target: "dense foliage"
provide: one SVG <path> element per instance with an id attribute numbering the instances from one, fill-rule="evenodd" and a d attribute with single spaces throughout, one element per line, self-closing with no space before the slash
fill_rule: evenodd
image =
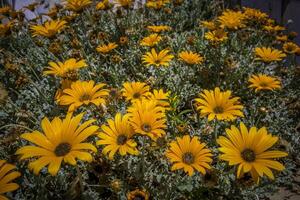
<path id="1" fill-rule="evenodd" d="M 292 177 L 299 164 L 299 68 L 296 63 L 296 56 L 300 54 L 300 49 L 293 41 L 295 34 L 278 25 L 264 13 L 250 8 L 239 8 L 227 11 L 219 1 L 201 0 L 172 0 L 149 1 L 143 6 L 128 0 L 108 1 L 68 0 L 62 5 L 56 5 L 46 14 L 36 14 L 35 8 L 40 4 L 32 4 L 19 11 L 13 11 L 8 7 L 0 8 L 3 23 L 0 27 L 1 60 L 0 111 L 0 168 L 11 167 L 3 161 L 17 166 L 9 179 L 17 184 L 6 191 L 0 189 L 0 199 L 7 197 L 13 199 L 146 199 L 250 199 L 262 198 L 274 192 L 278 186 L 292 187 Z M 22 12 L 26 9 L 35 13 L 37 18 L 28 21 Z M 6 187 L 5 173 L 0 170 L 0 187 Z M 270 160 L 259 161 L 263 157 Z"/>

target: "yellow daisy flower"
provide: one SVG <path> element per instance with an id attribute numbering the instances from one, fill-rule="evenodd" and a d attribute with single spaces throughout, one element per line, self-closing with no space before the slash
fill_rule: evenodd
<path id="1" fill-rule="evenodd" d="M 97 2 L 96 9 L 99 10 L 104 10 L 110 8 L 110 5 L 109 0 L 104 0 L 102 1 L 98 3 Z"/>
<path id="2" fill-rule="evenodd" d="M 118 46 L 117 44 L 113 42 L 114 43 L 109 43 L 106 45 L 100 45 L 95 49 L 100 53 L 106 54 L 110 52 L 114 49 L 118 47 Z"/>
<path id="3" fill-rule="evenodd" d="M 154 25 L 152 26 L 147 26 L 147 29 L 153 32 L 158 33 L 171 30 L 171 27 L 170 26 L 162 25 Z"/>
<path id="4" fill-rule="evenodd" d="M 132 102 L 138 100 L 142 100 L 140 99 L 147 98 L 150 94 L 150 88 L 146 83 L 140 82 L 125 82 L 123 85 L 122 94 L 126 99 L 126 101 L 130 101 Z"/>
<path id="5" fill-rule="evenodd" d="M 192 65 L 193 64 L 201 64 L 204 60 L 204 59 L 200 54 L 192 52 L 193 51 L 183 51 L 178 54 L 179 58 L 179 60 L 181 60 L 188 64 Z"/>
<path id="6" fill-rule="evenodd" d="M 259 178 L 265 174 L 271 179 L 275 179 L 270 168 L 280 171 L 284 170 L 284 166 L 277 161 L 271 159 L 277 158 L 284 157 L 288 155 L 287 153 L 281 151 L 271 150 L 267 151 L 278 141 L 278 137 L 272 135 L 268 133 L 265 127 L 258 129 L 258 131 L 256 127 L 251 127 L 249 131 L 246 126 L 241 122 L 239 130 L 237 126 L 231 126 L 231 129 L 226 129 L 227 137 L 221 136 L 217 139 L 217 143 L 221 146 L 219 149 L 223 154 L 219 158 L 229 162 L 229 165 L 238 165 L 237 172 L 237 177 L 239 178 L 243 177 L 244 174 L 249 172 L 256 183 L 259 183 Z"/>
<path id="7" fill-rule="evenodd" d="M 259 75 L 253 75 L 249 78 L 249 82 L 252 84 L 248 87 L 253 88 L 255 88 L 255 92 L 259 91 L 260 90 L 269 90 L 280 89 L 281 87 L 280 81 L 276 78 L 262 74 L 257 74 Z"/>
<path id="8" fill-rule="evenodd" d="M 76 73 L 76 70 L 87 66 L 86 62 L 83 59 L 78 61 L 77 62 L 75 58 L 70 58 L 64 62 L 60 62 L 54 63 L 56 62 L 49 62 L 49 67 L 46 67 L 46 68 L 43 73 L 45 75 L 52 75 L 57 76 L 63 78 L 67 78 L 71 76 L 72 76 L 72 74 Z"/>
<path id="9" fill-rule="evenodd" d="M 92 4 L 92 1 L 90 0 L 66 0 L 66 9 L 69 10 L 76 12 L 80 12 L 87 7 Z"/>
<path id="10" fill-rule="evenodd" d="M 267 25 L 262 28 L 268 32 L 273 33 L 274 33 L 285 30 L 285 28 L 281 26 L 277 25 L 276 26 L 272 25 Z"/>
<path id="11" fill-rule="evenodd" d="M 4 160 L 0 160 L 0 199 L 3 200 L 8 200 L 8 199 L 4 194 L 8 192 L 11 192 L 18 189 L 19 187 L 19 185 L 15 183 L 11 182 L 12 181 L 22 175 L 20 173 L 16 171 L 11 171 L 17 168 L 14 165 L 6 163 L 6 161 Z"/>
<path id="12" fill-rule="evenodd" d="M 44 36 L 49 38 L 53 37 L 58 33 L 62 31 L 66 26 L 67 22 L 66 21 L 57 19 L 58 20 L 54 20 L 48 21 L 41 25 L 34 25 L 30 26 L 30 28 L 32 32 L 33 37 L 40 36 Z"/>
<path id="13" fill-rule="evenodd" d="M 140 41 L 140 45 L 145 46 L 152 47 L 159 43 L 162 39 L 162 37 L 155 33 L 156 34 L 152 34 L 147 37 L 143 38 L 141 42 Z"/>
<path id="14" fill-rule="evenodd" d="M 199 96 L 202 98 L 196 98 L 195 100 L 196 102 L 196 106 L 197 110 L 200 110 L 200 114 L 204 116 L 208 116 L 208 121 L 212 121 L 215 117 L 218 120 L 234 120 L 238 117 L 244 117 L 243 112 L 241 111 L 243 108 L 239 101 L 239 97 L 235 97 L 231 98 L 231 93 L 232 93 L 229 89 L 225 92 L 221 92 L 219 88 L 217 86 L 214 91 L 212 90 L 204 90 Z"/>
<path id="15" fill-rule="evenodd" d="M 206 169 L 210 169 L 212 167 L 208 164 L 212 162 L 212 154 L 210 150 L 204 147 L 207 145 L 205 143 L 201 143 L 198 138 L 196 136 L 191 138 L 189 135 L 186 135 L 181 138 L 177 137 L 175 141 L 171 142 L 170 145 L 169 149 L 166 151 L 166 155 L 170 160 L 173 164 L 171 169 L 172 171 L 182 169 L 190 176 L 194 175 L 194 170 L 198 171 L 204 175 L 206 174 Z"/>
<path id="16" fill-rule="evenodd" d="M 205 39 L 206 39 L 213 43 L 213 44 L 217 44 L 225 41 L 228 39 L 227 32 L 226 32 L 222 29 L 218 29 L 216 30 L 210 31 L 206 33 L 205 34 Z"/>
<path id="17" fill-rule="evenodd" d="M 244 14 L 239 11 L 236 12 L 231 10 L 227 10 L 223 12 L 223 14 L 219 17 L 218 18 L 218 22 L 222 25 L 219 25 L 223 28 L 234 29 L 238 29 L 244 27 L 245 27 L 244 23 L 243 21 L 245 17 Z"/>
<path id="18" fill-rule="evenodd" d="M 167 110 L 170 110 L 169 96 L 169 92 L 164 93 L 163 89 L 159 89 L 159 90 L 154 89 L 152 93 L 149 94 L 148 99 L 151 100 L 157 101 L 157 105 L 162 107 Z"/>
<path id="19" fill-rule="evenodd" d="M 286 35 L 278 35 L 277 37 L 276 35 L 276 40 L 282 42 L 286 42 L 288 40 L 288 36 Z"/>
<path id="20" fill-rule="evenodd" d="M 141 100 L 133 102 L 135 103 L 130 107 L 128 109 L 128 113 L 130 117 L 129 121 L 133 128 L 135 132 L 140 134 L 149 136 L 153 140 L 166 134 L 164 130 L 162 130 L 166 128 L 166 117 L 163 108 L 157 105 L 157 101 L 153 101 L 144 99 Z"/>
<path id="21" fill-rule="evenodd" d="M 94 125 L 90 126 L 95 120 L 89 120 L 80 125 L 79 124 L 84 114 L 82 113 L 72 118 L 72 114 L 67 114 L 66 118 L 62 120 L 60 118 L 56 117 L 50 122 L 46 116 L 42 121 L 41 124 L 44 134 L 38 131 L 34 131 L 30 133 L 24 133 L 20 137 L 34 144 L 22 147 L 17 150 L 16 154 L 21 155 L 20 159 L 22 160 L 30 158 L 37 158 L 29 163 L 29 169 L 33 170 L 34 174 L 38 174 L 42 168 L 48 165 L 48 171 L 51 175 L 55 176 L 58 172 L 61 166 L 62 161 L 72 165 L 76 165 L 76 158 L 84 161 L 91 162 L 92 158 L 91 154 L 85 150 L 89 150 L 96 152 L 97 150 L 95 146 L 89 143 L 83 143 L 90 136 L 96 133 L 98 127 Z"/>
<path id="22" fill-rule="evenodd" d="M 170 54 L 167 53 L 171 52 L 167 49 L 165 49 L 157 53 L 155 49 L 153 48 L 152 47 L 151 52 L 145 52 L 147 53 L 143 55 L 142 58 L 143 63 L 147 66 L 154 65 L 157 67 L 162 66 L 169 66 L 169 62 L 174 58 L 174 56 Z"/>
<path id="23" fill-rule="evenodd" d="M 297 49 L 295 53 L 297 56 L 300 56 L 300 47 L 298 48 Z"/>
<path id="24" fill-rule="evenodd" d="M 114 0 L 113 2 L 116 6 L 125 8 L 129 8 L 132 4 L 132 0 Z"/>
<path id="25" fill-rule="evenodd" d="M 149 195 L 145 190 L 141 190 L 137 189 L 136 190 L 128 192 L 126 196 L 127 196 L 127 200 L 149 200 Z"/>
<path id="26" fill-rule="evenodd" d="M 286 54 L 279 50 L 270 48 L 268 47 L 263 47 L 261 48 L 257 47 L 256 49 L 255 47 L 256 60 L 261 60 L 268 63 L 275 61 L 280 61 L 287 56 L 286 55 Z"/>
<path id="27" fill-rule="evenodd" d="M 216 26 L 214 21 L 201 21 L 200 26 L 207 28 L 207 29 L 212 31 L 213 30 L 217 29 L 217 26 Z"/>
<path id="28" fill-rule="evenodd" d="M 150 8 L 157 9 L 157 10 L 162 8 L 163 7 L 168 3 L 171 1 L 168 0 L 158 0 L 154 1 L 147 1 L 146 6 L 146 7 Z"/>
<path id="29" fill-rule="evenodd" d="M 95 82 L 91 80 L 92 81 L 78 81 L 74 82 L 71 84 L 71 88 L 63 90 L 63 94 L 62 95 L 59 99 L 59 104 L 62 105 L 68 105 L 69 107 L 68 112 L 72 112 L 82 105 L 86 105 L 93 104 L 97 106 L 101 104 L 105 104 L 105 97 L 109 95 L 109 90 L 103 88 L 106 84 L 101 83 L 95 85 Z"/>
<path id="30" fill-rule="evenodd" d="M 101 140 L 97 141 L 97 145 L 105 145 L 105 146 L 102 152 L 106 155 L 109 155 L 109 159 L 113 159 L 114 156 L 117 151 L 121 156 L 125 156 L 127 154 L 138 155 L 137 144 L 132 138 L 131 140 L 132 137 L 135 133 L 132 127 L 130 126 L 129 121 L 129 116 L 126 114 L 122 117 L 120 113 L 117 113 L 114 120 L 109 119 L 107 122 L 108 122 L 108 126 L 106 125 L 102 125 L 101 130 L 102 128 L 102 132 L 99 133 L 98 136 Z"/>
<path id="31" fill-rule="evenodd" d="M 268 16 L 266 13 L 262 12 L 259 10 L 251 8 L 244 7 L 243 10 L 244 8 L 244 14 L 246 19 L 251 20 L 259 21 L 261 22 L 267 20 Z"/>
<path id="32" fill-rule="evenodd" d="M 288 42 L 283 45 L 283 49 L 285 53 L 292 54 L 296 53 L 298 48 L 299 48 L 298 45 L 292 42 Z"/>
<path id="33" fill-rule="evenodd" d="M 74 82 L 72 80 L 64 79 L 60 81 L 60 88 L 56 91 L 55 96 L 54 98 L 57 103 L 59 104 L 60 98 L 63 94 L 63 90 L 69 88 L 71 88 L 71 84 Z"/>

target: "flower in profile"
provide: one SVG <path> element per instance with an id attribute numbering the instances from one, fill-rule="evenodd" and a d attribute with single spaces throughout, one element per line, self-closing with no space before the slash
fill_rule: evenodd
<path id="1" fill-rule="evenodd" d="M 217 26 L 216 26 L 214 21 L 201 21 L 200 26 L 201 26 L 208 29 L 208 30 L 212 30 L 210 31 L 217 29 Z"/>
<path id="2" fill-rule="evenodd" d="M 281 88 L 281 84 L 279 80 L 277 78 L 262 74 L 257 74 L 259 75 L 253 75 L 249 78 L 249 82 L 251 83 L 249 87 L 251 88 L 255 88 L 255 92 L 259 91 L 260 90 L 270 90 L 279 89 Z"/>
<path id="3" fill-rule="evenodd" d="M 121 156 L 125 156 L 126 154 L 137 155 L 138 155 L 137 144 L 132 138 L 132 137 L 135 133 L 132 127 L 130 126 L 129 121 L 129 117 L 126 113 L 123 117 L 120 113 L 117 113 L 114 120 L 110 119 L 107 120 L 108 124 L 108 126 L 106 125 L 102 125 L 101 130 L 102 128 L 102 132 L 99 133 L 98 136 L 101 139 L 97 141 L 97 145 L 105 145 L 102 152 L 104 154 L 109 156 L 109 159 L 113 159 L 114 156 L 117 151 Z"/>
<path id="4" fill-rule="evenodd" d="M 137 100 L 142 100 L 140 99 L 147 98 L 150 94 L 150 88 L 146 83 L 140 82 L 125 82 L 124 84 L 123 82 L 122 96 L 126 98 L 126 101 L 130 101 L 133 102 Z"/>
<path id="5" fill-rule="evenodd" d="M 55 176 L 58 172 L 63 161 L 71 165 L 76 165 L 77 163 L 76 158 L 83 161 L 92 162 L 92 155 L 86 150 L 97 151 L 96 147 L 88 142 L 84 142 L 89 136 L 96 134 L 99 126 L 91 125 L 95 120 L 89 120 L 81 124 L 79 124 L 84 114 L 82 113 L 73 117 L 70 112 L 63 120 L 58 117 L 56 117 L 50 122 L 48 118 L 46 117 L 42 120 L 41 125 L 43 133 L 36 130 L 30 133 L 24 133 L 20 137 L 34 144 L 25 146 L 17 150 L 16 154 L 21 156 L 20 159 L 22 160 L 30 158 L 37 158 L 29 163 L 29 169 L 33 170 L 34 174 L 39 174 L 42 168 L 48 165 L 48 171 L 51 175 Z"/>
<path id="6" fill-rule="evenodd" d="M 92 81 L 78 81 L 74 82 L 71 84 L 71 88 L 68 88 L 64 90 L 62 95 L 59 99 L 59 104 L 62 105 L 68 105 L 69 107 L 68 112 L 72 112 L 79 107 L 83 105 L 86 105 L 93 104 L 97 106 L 100 106 L 100 104 L 105 104 L 105 97 L 109 95 L 109 90 L 103 88 L 106 84 L 101 83 L 95 85 L 95 82 L 91 80 Z"/>
<path id="7" fill-rule="evenodd" d="M 32 32 L 33 37 L 40 36 L 42 36 L 50 38 L 54 37 L 54 36 L 60 32 L 65 28 L 67 23 L 65 20 L 61 20 L 57 19 L 58 20 L 54 20 L 48 21 L 41 25 L 34 25 L 30 26 L 30 28 Z"/>
<path id="8" fill-rule="evenodd" d="M 170 0 L 156 0 L 152 1 L 148 1 L 147 0 L 146 7 L 151 8 L 158 10 L 165 6 L 166 4 L 170 2 Z"/>
<path id="9" fill-rule="evenodd" d="M 18 189 L 19 187 L 19 185 L 15 183 L 11 182 L 12 181 L 17 178 L 21 176 L 21 173 L 12 170 L 16 169 L 16 166 L 6 163 L 6 161 L 4 160 L 0 160 L 0 199 L 3 200 L 9 200 L 3 195 L 8 192 L 11 192 Z"/>
<path id="10" fill-rule="evenodd" d="M 244 14 L 239 11 L 236 12 L 231 10 L 227 10 L 223 12 L 223 14 L 219 17 L 218 18 L 218 22 L 222 25 L 219 25 L 223 28 L 234 29 L 238 29 L 244 27 L 245 27 L 244 22 L 244 18 L 245 18 Z"/>
<path id="11" fill-rule="evenodd" d="M 147 29 L 153 32 L 158 33 L 166 31 L 170 31 L 171 29 L 171 27 L 166 25 L 155 25 L 151 26 L 147 26 Z"/>
<path id="12" fill-rule="evenodd" d="M 173 163 L 171 170 L 173 171 L 177 170 L 182 169 L 190 176 L 194 175 L 194 170 L 198 171 L 204 175 L 206 174 L 206 169 L 210 169 L 212 167 L 209 165 L 212 161 L 212 155 L 211 151 L 207 148 L 205 143 L 201 143 L 198 138 L 195 136 L 191 138 L 189 135 L 185 135 L 181 138 L 177 137 L 175 141 L 171 142 L 169 146 L 170 146 L 166 153 L 167 158 Z"/>
<path id="13" fill-rule="evenodd" d="M 298 48 L 297 49 L 295 53 L 297 56 L 300 56 L 300 47 Z"/>
<path id="14" fill-rule="evenodd" d="M 132 0 L 114 0 L 113 3 L 118 7 L 129 8 L 131 6 L 132 2 Z"/>
<path id="15" fill-rule="evenodd" d="M 200 98 L 195 99 L 196 103 L 196 107 L 198 111 L 199 109 L 202 116 L 208 116 L 208 121 L 212 121 L 215 117 L 218 120 L 234 120 L 238 117 L 244 117 L 243 112 L 241 111 L 243 108 L 239 101 L 239 97 L 235 97 L 231 98 L 231 93 L 232 93 L 229 89 L 225 92 L 221 92 L 219 88 L 217 87 L 216 86 L 215 90 L 203 90 L 205 91 L 199 94 Z"/>
<path id="16" fill-rule="evenodd" d="M 245 7 L 243 8 L 244 10 L 244 15 L 247 20 L 253 20 L 257 22 L 265 22 L 263 21 L 267 20 L 268 16 L 266 13 L 259 11 L 261 10 L 250 8 Z"/>
<path id="17" fill-rule="evenodd" d="M 92 1 L 90 0 L 66 0 L 66 9 L 69 10 L 76 12 L 80 12 L 84 10 L 87 7 L 92 4 Z"/>
<path id="18" fill-rule="evenodd" d="M 159 43 L 162 39 L 162 37 L 155 33 L 156 34 L 152 34 L 146 37 L 141 40 L 140 45 L 145 46 L 152 47 Z"/>
<path id="19" fill-rule="evenodd" d="M 109 43 L 106 45 L 99 45 L 96 49 L 99 53 L 106 54 L 110 52 L 114 49 L 118 47 L 118 46 L 117 44 L 113 42 L 114 43 Z"/>
<path id="20" fill-rule="evenodd" d="M 278 141 L 278 137 L 272 135 L 268 133 L 266 128 L 264 127 L 257 130 L 257 127 L 251 127 L 249 131 L 246 126 L 241 121 L 239 130 L 238 127 L 232 125 L 230 129 L 226 129 L 227 137 L 221 136 L 217 139 L 217 142 L 220 146 L 219 150 L 223 153 L 219 158 L 229 162 L 229 165 L 238 165 L 237 172 L 237 177 L 239 178 L 243 177 L 244 174 L 249 172 L 256 183 L 259 183 L 259 179 L 265 174 L 271 179 L 274 179 L 274 175 L 270 169 L 274 169 L 280 171 L 284 170 L 284 166 L 277 161 L 272 160 L 274 159 L 287 156 L 287 153 L 281 151 L 273 150 L 267 150 L 270 148 Z"/>
<path id="21" fill-rule="evenodd" d="M 179 58 L 179 60 L 184 61 L 186 63 L 191 65 L 196 64 L 201 64 L 204 60 L 204 59 L 200 54 L 192 52 L 193 51 L 183 51 L 178 54 Z"/>
<path id="22" fill-rule="evenodd" d="M 276 35 L 276 40 L 282 42 L 286 42 L 288 40 L 288 36 L 286 35 L 278 35 L 277 37 Z"/>
<path id="23" fill-rule="evenodd" d="M 216 44 L 226 41 L 228 39 L 227 32 L 224 31 L 224 29 L 218 29 L 216 30 L 210 31 L 206 33 L 205 34 L 205 38 L 211 42 L 211 43 Z"/>
<path id="24" fill-rule="evenodd" d="M 263 47 L 261 48 L 257 47 L 256 49 L 255 47 L 256 60 L 260 60 L 269 63 L 275 61 L 280 61 L 287 56 L 286 55 L 286 54 L 279 50 L 270 48 L 268 47 Z"/>
<path id="25" fill-rule="evenodd" d="M 98 10 L 102 10 L 109 9 L 110 8 L 110 4 L 109 0 L 104 0 L 102 1 L 98 3 L 97 2 L 96 9 Z"/>
<path id="26" fill-rule="evenodd" d="M 157 105 L 162 107 L 163 108 L 167 110 L 170 110 L 169 96 L 169 92 L 164 92 L 163 89 L 159 89 L 159 90 L 154 89 L 152 93 L 151 92 L 147 98 L 150 100 L 152 100 L 157 101 Z"/>
<path id="27" fill-rule="evenodd" d="M 164 130 L 166 127 L 166 117 L 164 111 L 164 109 L 160 106 L 158 106 L 157 101 L 142 99 L 143 100 L 135 101 L 134 104 L 130 107 L 128 109 L 128 113 L 130 117 L 129 120 L 131 125 L 136 133 L 149 136 L 151 139 L 155 140 L 160 137 L 166 134 Z"/>
<path id="28" fill-rule="evenodd" d="M 56 62 L 50 62 L 47 64 L 51 65 L 45 69 L 43 73 L 45 75 L 52 75 L 57 76 L 63 78 L 71 78 L 72 80 L 72 77 L 77 70 L 79 69 L 87 66 L 85 60 L 81 60 L 77 61 L 76 60 L 75 58 L 71 58 L 63 62 L 59 62 L 55 63 Z"/>
<path id="29" fill-rule="evenodd" d="M 279 32 L 285 30 L 285 28 L 281 26 L 277 25 L 276 26 L 272 25 L 266 25 L 262 28 L 265 30 L 270 33 L 274 33 Z"/>
<path id="30" fill-rule="evenodd" d="M 153 65 L 157 67 L 161 66 L 165 66 L 167 67 L 174 56 L 168 53 L 171 52 L 167 49 L 165 49 L 159 52 L 155 52 L 157 51 L 153 48 L 152 47 L 151 52 L 145 52 L 147 53 L 143 55 L 142 58 L 143 63 L 147 66 Z"/>
<path id="31" fill-rule="evenodd" d="M 284 44 L 283 47 L 284 52 L 289 54 L 293 54 L 297 52 L 297 50 L 299 47 L 298 45 L 292 42 L 288 42 Z"/>
<path id="32" fill-rule="evenodd" d="M 149 200 L 149 196 L 148 192 L 144 191 L 146 190 L 141 190 L 137 189 L 136 190 L 128 192 L 127 195 L 127 200 Z"/>

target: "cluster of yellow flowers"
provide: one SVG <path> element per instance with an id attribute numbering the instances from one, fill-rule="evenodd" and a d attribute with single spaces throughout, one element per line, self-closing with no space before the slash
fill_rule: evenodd
<path id="1" fill-rule="evenodd" d="M 80 70 L 90 67 L 85 59 L 70 58 L 63 61 L 49 61 L 43 72 L 44 76 L 53 76 L 60 81 L 60 87 L 56 92 L 54 99 L 57 105 L 64 107 L 68 110 L 64 118 L 56 117 L 50 120 L 46 117 L 41 120 L 41 131 L 36 130 L 22 134 L 21 138 L 31 143 L 19 148 L 16 152 L 20 159 L 29 161 L 28 168 L 35 174 L 39 174 L 42 169 L 47 167 L 50 174 L 56 176 L 64 163 L 76 166 L 78 160 L 92 163 L 94 155 L 100 152 L 113 161 L 116 154 L 122 156 L 129 155 L 138 156 L 142 147 L 136 139 L 148 137 L 155 142 L 167 136 L 168 120 L 168 113 L 172 110 L 171 99 L 171 92 L 160 88 L 151 88 L 146 82 L 130 81 L 124 82 L 120 91 L 121 95 L 127 104 L 126 111 L 114 113 L 114 119 L 107 119 L 105 124 L 99 126 L 97 117 L 83 121 L 85 113 L 74 114 L 84 107 L 105 108 L 113 91 L 110 85 L 102 82 L 98 83 L 91 79 L 85 80 L 79 80 Z M 215 138 L 219 147 L 220 159 L 228 162 L 229 165 L 237 165 L 237 179 L 242 177 L 248 172 L 257 184 L 264 175 L 274 180 L 272 169 L 280 171 L 284 170 L 284 166 L 275 159 L 287 156 L 285 152 L 274 150 L 270 150 L 280 138 L 269 133 L 265 127 L 258 128 L 254 126 L 247 128 L 244 123 L 240 121 L 239 126 L 232 125 L 226 129 L 226 135 Z M 211 21 L 202 21 L 200 25 L 209 30 L 203 35 L 213 49 L 224 44 L 230 39 L 230 32 L 243 29 L 256 22 L 261 23 L 264 31 L 274 35 L 284 50 L 261 46 L 253 49 L 254 61 L 264 65 L 273 62 L 281 61 L 288 56 L 300 53 L 300 47 L 291 41 L 281 32 L 285 28 L 276 25 L 266 14 L 254 9 L 245 8 L 241 11 L 225 10 L 220 16 Z M 186 134 L 169 142 L 165 155 L 172 164 L 171 171 L 182 170 L 191 176 L 197 171 L 204 175 L 212 168 L 214 157 L 213 153 L 199 137 Z M 245 117 L 243 111 L 244 107 L 241 102 L 239 97 L 233 95 L 231 90 L 222 91 L 219 86 L 212 90 L 204 89 L 193 101 L 198 114 L 209 121 L 221 121 L 232 122 L 240 117 Z M 175 56 L 169 47 L 161 49 L 160 44 L 165 42 L 165 38 L 173 27 L 162 25 L 150 25 L 145 28 L 150 34 L 138 41 L 141 49 L 146 51 L 141 57 L 141 63 L 147 67 L 170 67 Z M 61 18 L 30 26 L 32 37 L 45 37 L 51 39 L 55 38 L 69 26 L 70 19 Z M 16 167 L 0 160 L 0 199 L 7 199 L 3 194 L 17 189 L 19 185 L 10 182 L 20 176 L 20 172 L 12 171 Z M 281 88 L 281 80 L 271 75 L 260 73 L 250 75 L 248 80 L 249 88 L 253 88 L 257 92 L 264 90 L 273 90 Z M 196 51 L 180 49 L 177 58 L 184 65 L 191 66 L 204 65 L 207 59 Z M 118 52 L 119 45 L 127 43 L 128 38 L 124 37 L 118 42 L 106 41 L 93 48 L 99 55 L 104 57 L 114 52 Z M 90 0 L 66 0 L 65 9 L 77 14 L 82 12 L 94 3 Z M 113 3 L 107 0 L 103 0 L 96 5 L 96 10 L 106 10 L 115 6 L 125 8 L 132 7 L 132 0 L 118 0 Z M 157 10 L 167 5 L 170 0 L 153 0 L 146 3 L 146 7 Z M 138 195 L 149 200 L 149 195 L 146 191 L 136 190 L 127 194 L 127 199 L 135 199 Z M 9 22 L 0 26 L 0 37 L 8 34 L 13 22 Z M 0 13 L 8 12 L 5 8 L 1 8 Z M 88 139 L 91 137 L 96 138 L 94 142 Z"/>

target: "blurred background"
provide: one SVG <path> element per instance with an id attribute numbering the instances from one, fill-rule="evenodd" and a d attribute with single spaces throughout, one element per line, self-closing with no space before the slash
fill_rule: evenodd
<path id="1" fill-rule="evenodd" d="M 214 1 L 224 2 L 228 7 L 233 8 L 237 6 L 243 6 L 255 8 L 267 13 L 280 24 L 288 28 L 289 31 L 294 31 L 300 33 L 300 0 L 216 0 Z M 63 1 L 57 0 L 0 0 L 1 6 L 9 4 L 15 9 L 17 10 L 31 3 L 38 2 L 42 2 L 44 6 L 42 7 L 38 7 L 37 12 L 41 13 L 45 13 L 54 4 Z M 26 9 L 25 14 L 28 19 L 36 17 L 33 13 Z M 294 40 L 300 45 L 300 35 L 298 33 L 298 37 Z M 140 1 L 145 2 L 145 0 L 137 0 Z M 191 1 L 187 0 L 185 1 Z"/>
<path id="2" fill-rule="evenodd" d="M 229 7 L 242 6 L 254 8 L 258 9 L 269 14 L 270 17 L 276 20 L 279 24 L 283 25 L 288 28 L 289 31 L 294 31 L 298 33 L 298 37 L 294 40 L 299 44 L 300 44 L 300 34 L 299 36 L 300 30 L 300 0 L 228 0 Z"/>

